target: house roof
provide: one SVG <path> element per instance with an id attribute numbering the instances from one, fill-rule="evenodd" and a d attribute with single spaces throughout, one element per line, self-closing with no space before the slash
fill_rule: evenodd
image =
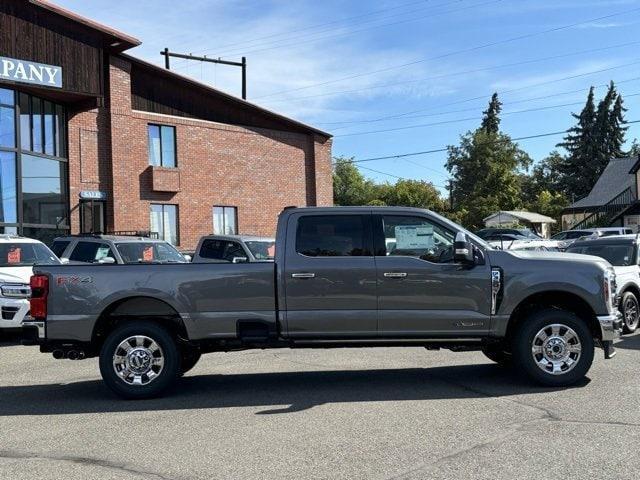
<path id="1" fill-rule="evenodd" d="M 483 219 L 485 222 L 493 218 L 503 215 L 508 215 L 513 217 L 519 219 L 526 221 L 530 223 L 556 223 L 556 220 L 550 217 L 533 212 L 523 211 L 499 211 Z"/>
<path id="2" fill-rule="evenodd" d="M 611 159 L 603 172 L 587 197 L 582 198 L 568 207 L 570 209 L 577 209 L 582 208 L 595 207 L 604 205 L 626 190 L 634 185 L 635 178 L 631 171 L 638 159 L 635 157 L 626 157 L 628 158 Z"/>
<path id="3" fill-rule="evenodd" d="M 76 13 L 61 7 L 47 0 L 29 0 L 29 3 L 54 13 L 85 26 L 102 34 L 109 40 L 109 46 L 117 51 L 121 51 L 138 46 L 142 43 L 139 40 L 131 36 L 80 15 Z"/>

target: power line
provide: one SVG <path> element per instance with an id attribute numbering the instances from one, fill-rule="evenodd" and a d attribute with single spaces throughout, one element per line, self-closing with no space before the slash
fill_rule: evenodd
<path id="1" fill-rule="evenodd" d="M 459 50 L 452 51 L 447 53 L 402 64 L 390 66 L 384 68 L 347 76 L 293 89 L 285 90 L 262 96 L 256 98 L 266 98 L 271 97 L 285 93 L 293 92 L 340 82 L 343 81 L 393 70 L 422 63 L 433 60 L 440 59 L 464 53 L 468 53 L 495 46 L 516 41 L 564 30 L 585 24 L 635 12 L 640 11 L 640 7 L 589 19 L 536 32 L 521 35 L 497 41 L 487 43 Z"/>
<path id="2" fill-rule="evenodd" d="M 421 16 L 415 16 L 393 22 L 370 26 L 341 33 L 334 34 L 285 44 L 262 47 L 254 50 L 235 50 L 226 52 L 222 56 L 230 56 L 237 55 L 239 51 L 245 55 L 294 46 L 326 40 L 332 38 L 347 36 L 356 34 L 364 31 L 407 23 L 466 10 L 474 8 L 481 7 L 496 3 L 502 2 L 504 0 L 489 0 L 484 2 L 459 8 L 430 14 Z M 448 5 L 448 2 L 432 6 L 435 8 Z M 416 13 L 415 12 L 406 12 L 404 13 Z M 456 0 L 459 2 L 464 0 Z"/>
<path id="3" fill-rule="evenodd" d="M 400 127 L 360 132 L 349 133 L 333 136 L 336 137 L 344 137 L 364 135 L 379 133 L 383 133 L 413 129 L 462 122 L 481 119 L 481 117 L 474 116 L 476 117 L 470 117 L 423 124 L 411 125 Z M 584 101 L 578 102 L 551 105 L 501 113 L 501 115 L 509 115 L 526 113 L 570 106 L 584 105 Z M 625 95 L 623 98 L 634 97 L 640 95 L 640 93 L 635 93 L 631 94 Z"/>
<path id="4" fill-rule="evenodd" d="M 384 9 L 377 10 L 364 14 L 344 18 L 292 30 L 285 32 L 281 32 L 272 34 L 232 43 L 221 45 L 214 49 L 207 49 L 195 51 L 192 53 L 206 53 L 225 48 L 228 48 L 249 43 L 253 43 L 280 36 L 285 36 L 294 33 L 298 33 L 303 31 L 312 30 L 326 26 L 366 17 L 373 16 L 382 13 L 407 7 L 418 4 L 424 4 L 429 2 L 429 0 L 419 0 Z M 189 42 L 185 42 L 178 45 L 184 45 Z"/>
<path id="5" fill-rule="evenodd" d="M 527 98 L 503 103 L 503 105 L 511 105 L 555 97 L 576 93 L 584 92 L 586 87 L 580 87 L 582 88 L 552 94 L 548 94 L 541 96 Z M 315 122 L 320 125 L 345 125 L 341 127 L 334 128 L 333 131 L 348 127 L 346 124 L 373 123 L 378 122 L 383 122 L 396 119 L 392 118 L 382 118 L 380 119 L 358 120 L 349 121 L 327 122 Z M 437 116 L 474 111 L 478 111 L 478 107 L 471 108 L 424 114 L 403 116 L 402 119 Z M 615 84 L 618 85 L 634 81 L 640 80 L 640 77 L 632 77 L 632 78 L 616 81 Z M 604 84 L 595 85 L 594 88 L 608 87 L 609 83 L 602 83 Z M 483 96 L 482 99 L 487 98 Z"/>
<path id="6" fill-rule="evenodd" d="M 421 78 L 375 85 L 348 90 L 334 91 L 311 95 L 275 100 L 269 103 L 278 103 L 296 101 L 329 96 L 333 96 L 360 92 L 382 88 L 391 87 L 395 87 L 403 85 L 464 75 L 524 65 L 575 56 L 579 55 L 588 54 L 640 44 L 640 41 L 634 41 L 625 43 L 592 49 L 533 59 L 511 63 L 455 72 L 430 76 Z"/>
<path id="7" fill-rule="evenodd" d="M 357 164 L 367 162 L 383 160 L 404 158 L 407 157 L 418 156 L 435 153 L 439 153 L 448 151 L 448 147 L 443 147 L 434 149 L 407 153 L 361 159 L 348 160 L 347 163 Z M 569 130 L 564 130 L 558 131 L 511 138 L 508 141 L 519 141 L 566 134 Z M 625 124 L 633 124 L 640 123 L 640 120 L 626 121 Z"/>
<path id="8" fill-rule="evenodd" d="M 501 95 L 529 89 L 541 86 L 552 84 L 563 81 L 575 79 L 617 69 L 639 64 L 640 60 L 637 60 L 629 63 L 621 64 L 610 67 L 559 78 L 515 88 L 504 90 L 497 92 Z M 374 121 L 379 121 L 404 117 L 413 114 L 432 110 L 435 108 L 439 108 L 466 103 L 477 100 L 484 100 L 487 98 L 487 94 L 447 103 L 440 106 L 414 110 L 398 113 L 378 118 Z"/>
<path id="9" fill-rule="evenodd" d="M 395 178 L 401 180 L 410 180 L 410 179 L 386 172 L 385 172 L 367 167 L 364 167 L 359 165 L 358 168 L 364 169 L 370 171 L 380 174 Z M 432 182 L 427 182 L 429 183 L 435 187 L 442 188 L 446 189 L 448 187 L 445 186 L 436 184 Z"/>

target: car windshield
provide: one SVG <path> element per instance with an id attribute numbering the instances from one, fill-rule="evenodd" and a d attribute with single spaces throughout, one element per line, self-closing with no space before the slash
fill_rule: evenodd
<path id="1" fill-rule="evenodd" d="M 164 242 L 124 242 L 120 243 L 116 243 L 116 247 L 125 264 L 136 263 L 185 263 L 188 261 L 171 245 Z"/>
<path id="2" fill-rule="evenodd" d="M 575 246 L 567 249 L 567 252 L 572 253 L 577 253 L 596 256 L 600 257 L 606 260 L 613 266 L 629 266 L 634 264 L 634 245 L 602 245 L 592 244 L 594 245 L 582 246 Z"/>
<path id="3" fill-rule="evenodd" d="M 245 243 L 247 247 L 250 251 L 253 256 L 258 260 L 273 260 L 275 256 L 275 241 L 272 240 L 268 241 L 246 241 Z"/>
<path id="4" fill-rule="evenodd" d="M 55 265 L 61 263 L 57 257 L 44 244 L 36 243 L 30 243 L 13 242 L 9 243 L 4 243 L 0 244 L 0 267 L 8 267 L 31 266 L 38 264 L 45 265 Z"/>

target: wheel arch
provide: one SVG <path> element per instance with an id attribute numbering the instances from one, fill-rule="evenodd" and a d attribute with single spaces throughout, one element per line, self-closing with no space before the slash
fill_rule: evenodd
<path id="1" fill-rule="evenodd" d="M 509 342 L 512 338 L 514 333 L 519 325 L 526 319 L 527 315 L 536 310 L 546 308 L 554 308 L 571 312 L 586 323 L 590 330 L 594 338 L 601 338 L 601 329 L 595 312 L 590 304 L 578 294 L 560 290 L 552 290 L 532 294 L 522 300 L 516 307 L 510 317 L 507 326 L 506 337 Z"/>
<path id="2" fill-rule="evenodd" d="M 164 300 L 152 296 L 136 295 L 115 300 L 103 309 L 94 326 L 92 334 L 92 344 L 100 348 L 106 336 L 118 325 L 135 320 L 148 320 L 156 322 L 162 325 L 174 335 L 179 338 L 188 339 L 188 334 L 184 321 L 176 309 Z"/>
<path id="3" fill-rule="evenodd" d="M 621 307 L 622 297 L 625 293 L 629 291 L 633 293 L 636 297 L 636 298 L 640 303 L 640 286 L 633 282 L 629 282 L 619 289 L 620 292 L 619 307 Z"/>

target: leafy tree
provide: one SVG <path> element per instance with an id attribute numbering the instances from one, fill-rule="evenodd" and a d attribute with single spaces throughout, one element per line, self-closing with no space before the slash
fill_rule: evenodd
<path id="1" fill-rule="evenodd" d="M 445 202 L 441 197 L 439 191 L 429 182 L 418 180 L 398 180 L 393 186 L 389 186 L 384 194 L 382 199 L 387 205 L 400 206 L 405 206 L 430 209 L 442 213 L 445 209 Z"/>
<path id="2" fill-rule="evenodd" d="M 481 125 L 477 130 L 461 136 L 460 145 L 448 147 L 448 158 L 446 167 L 453 177 L 451 192 L 454 209 L 460 212 L 459 218 L 465 226 L 474 229 L 483 227 L 482 219 L 498 210 L 512 210 L 522 207 L 520 172 L 531 164 L 531 158 L 513 142 L 509 136 L 499 131 L 499 121 L 500 103 L 496 93 L 491 98 L 489 107 L 484 113 Z"/>
<path id="3" fill-rule="evenodd" d="M 375 185 L 369 180 L 365 179 L 354 163 L 352 158 L 339 157 L 335 159 L 333 176 L 334 194 L 334 204 L 339 205 L 347 206 L 354 205 L 366 205 L 375 199 Z"/>

